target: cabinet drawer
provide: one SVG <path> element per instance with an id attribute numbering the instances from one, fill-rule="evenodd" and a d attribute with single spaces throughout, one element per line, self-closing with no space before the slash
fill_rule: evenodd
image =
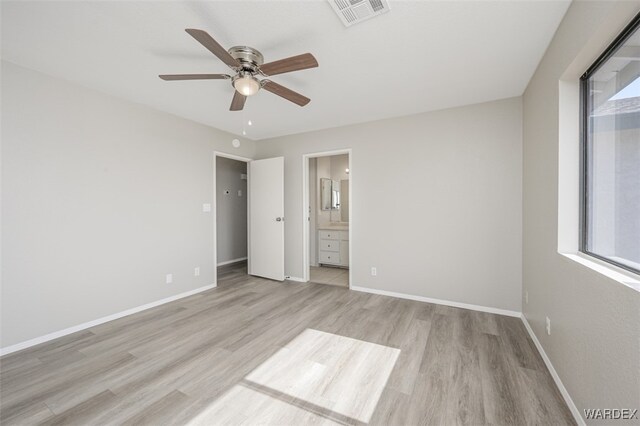
<path id="1" fill-rule="evenodd" d="M 319 250 L 322 251 L 329 251 L 338 252 L 340 249 L 340 241 L 334 240 L 329 240 L 321 239 L 319 245 Z"/>
<path id="2" fill-rule="evenodd" d="M 320 240 L 320 245 L 317 250 L 323 251 L 321 250 L 328 251 L 340 251 L 340 241 L 334 240 Z"/>
<path id="3" fill-rule="evenodd" d="M 334 264 L 339 264 L 340 262 L 340 254 L 336 252 L 320 251 L 319 254 L 319 263 Z"/>
<path id="4" fill-rule="evenodd" d="M 318 231 L 319 235 L 319 239 L 334 240 L 339 240 L 340 238 L 340 232 L 338 231 L 333 231 L 322 230 Z"/>

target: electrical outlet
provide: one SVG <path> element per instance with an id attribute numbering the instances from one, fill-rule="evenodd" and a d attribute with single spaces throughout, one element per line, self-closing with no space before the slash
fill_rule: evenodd
<path id="1" fill-rule="evenodd" d="M 242 197 L 242 190 L 238 190 L 238 191 L 237 194 L 238 192 L 238 197 Z"/>
<path id="2" fill-rule="evenodd" d="M 546 330 L 548 335 L 551 335 L 551 322 L 549 318 L 550 317 L 546 317 Z"/>
<path id="3" fill-rule="evenodd" d="M 166 284 L 171 284 L 173 282 L 173 278 L 172 274 L 167 274 L 166 277 Z"/>
<path id="4" fill-rule="evenodd" d="M 194 270 L 194 276 L 200 276 L 200 267 L 195 267 Z"/>
<path id="5" fill-rule="evenodd" d="M 372 267 L 371 270 L 371 275 L 373 276 L 377 276 L 377 269 L 376 267 Z"/>
<path id="6" fill-rule="evenodd" d="M 529 300 L 528 291 L 525 291 L 525 303 L 528 304 L 529 302 Z"/>

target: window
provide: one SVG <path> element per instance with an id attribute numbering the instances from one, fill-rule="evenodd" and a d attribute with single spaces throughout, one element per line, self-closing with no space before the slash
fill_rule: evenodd
<path id="1" fill-rule="evenodd" d="M 580 251 L 635 273 L 640 273 L 640 16 L 639 14 L 614 42 L 589 69 L 581 78 L 582 130 L 581 140 L 582 154 L 581 215 Z"/>

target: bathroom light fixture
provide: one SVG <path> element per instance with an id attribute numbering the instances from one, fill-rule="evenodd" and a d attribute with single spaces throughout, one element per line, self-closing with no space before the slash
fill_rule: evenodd
<path id="1" fill-rule="evenodd" d="M 349 174 L 349 168 L 346 168 L 345 171 L 346 174 Z"/>
<path id="2" fill-rule="evenodd" d="M 241 72 L 235 77 L 234 77 L 232 82 L 235 89 L 241 94 L 245 96 L 251 96 L 257 93 L 260 88 L 260 82 L 254 77 L 249 73 Z"/>

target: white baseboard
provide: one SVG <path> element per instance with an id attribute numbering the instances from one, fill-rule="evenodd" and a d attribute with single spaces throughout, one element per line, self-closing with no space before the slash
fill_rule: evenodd
<path id="1" fill-rule="evenodd" d="M 248 257 L 243 257 L 235 259 L 234 259 L 218 263 L 217 264 L 218 267 L 243 261 L 248 259 Z"/>
<path id="2" fill-rule="evenodd" d="M 496 308 L 451 301 L 407 294 L 357 286 L 350 286 L 351 290 L 375 294 L 399 298 L 436 304 L 449 306 L 472 310 L 520 318 L 523 314 L 520 312 Z"/>
<path id="3" fill-rule="evenodd" d="M 306 283 L 307 282 L 309 281 L 302 279 L 304 278 L 294 277 L 289 277 L 285 279 L 291 281 Z"/>
<path id="4" fill-rule="evenodd" d="M 102 324 L 111 321 L 167 303 L 196 294 L 216 287 L 216 283 L 182 293 L 173 296 L 136 307 L 114 314 L 48 334 L 0 349 L 0 356 L 15 352 L 24 349 L 61 337 Z"/>
<path id="5" fill-rule="evenodd" d="M 535 345 L 552 377 L 559 389 L 572 414 L 578 425 L 583 426 L 587 426 L 579 411 L 561 380 L 550 360 L 523 313 L 521 317 L 523 323 Z"/>

